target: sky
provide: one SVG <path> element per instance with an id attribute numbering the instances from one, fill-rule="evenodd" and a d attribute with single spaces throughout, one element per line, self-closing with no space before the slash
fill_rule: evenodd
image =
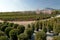
<path id="1" fill-rule="evenodd" d="M 34 10 L 48 8 L 46 7 L 51 8 L 60 9 L 60 0 L 0 0 L 0 12 L 11 11 L 25 11 Z"/>

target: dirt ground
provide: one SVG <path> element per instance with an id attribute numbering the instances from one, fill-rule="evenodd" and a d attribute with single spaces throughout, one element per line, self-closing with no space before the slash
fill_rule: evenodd
<path id="1" fill-rule="evenodd" d="M 8 22 L 17 24 L 26 26 L 26 25 L 36 22 L 34 21 L 8 21 Z"/>
<path id="2" fill-rule="evenodd" d="M 27 26 L 27 25 L 35 22 L 36 21 L 8 21 L 6 22 L 17 24 Z M 0 22 L 5 22 L 1 20 L 0 20 Z"/>

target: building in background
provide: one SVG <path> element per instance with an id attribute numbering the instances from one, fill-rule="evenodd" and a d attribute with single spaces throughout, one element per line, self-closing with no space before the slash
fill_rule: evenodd
<path id="1" fill-rule="evenodd" d="M 36 14 L 40 14 L 40 10 L 38 8 L 36 11 Z"/>
<path id="2" fill-rule="evenodd" d="M 44 13 L 45 14 L 52 14 L 52 11 L 55 9 L 51 8 L 46 8 L 42 10 L 37 9 L 39 10 L 36 11 L 36 14 Z"/>

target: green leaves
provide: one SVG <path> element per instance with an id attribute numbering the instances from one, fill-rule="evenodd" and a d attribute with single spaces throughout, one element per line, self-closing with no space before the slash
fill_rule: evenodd
<path id="1" fill-rule="evenodd" d="M 46 36 L 45 32 L 41 31 L 39 32 L 37 32 L 35 36 L 35 40 L 46 40 Z"/>
<path id="2" fill-rule="evenodd" d="M 18 30 L 19 29 L 14 29 L 10 31 L 9 34 L 11 40 L 17 40 Z"/>
<path id="3" fill-rule="evenodd" d="M 53 40 L 60 40 L 60 36 L 55 36 L 54 35 Z"/>
<path id="4" fill-rule="evenodd" d="M 24 32 L 25 28 L 25 26 L 21 25 L 17 27 L 18 31 L 18 34 L 20 34 Z"/>
<path id="5" fill-rule="evenodd" d="M 26 29 L 24 33 L 26 33 L 27 34 L 30 39 L 33 33 L 33 30 L 31 28 L 27 28 L 29 29 Z"/>
<path id="6" fill-rule="evenodd" d="M 5 33 L 2 31 L 0 31 L 0 36 L 5 36 Z"/>
<path id="7" fill-rule="evenodd" d="M 10 27 L 7 27 L 5 30 L 6 35 L 9 37 L 9 32 L 14 28 Z"/>
<path id="8" fill-rule="evenodd" d="M 9 40 L 7 36 L 2 36 L 1 35 L 0 40 Z"/>
<path id="9" fill-rule="evenodd" d="M 17 35 L 18 35 L 18 29 L 14 29 L 10 31 L 9 34 L 10 36 Z"/>
<path id="10" fill-rule="evenodd" d="M 18 40 L 28 40 L 28 35 L 24 33 L 23 33 L 19 35 L 18 36 Z"/>

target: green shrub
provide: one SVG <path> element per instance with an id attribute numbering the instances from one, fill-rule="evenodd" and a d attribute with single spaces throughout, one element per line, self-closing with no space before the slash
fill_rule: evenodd
<path id="1" fill-rule="evenodd" d="M 25 30 L 25 32 L 28 36 L 30 39 L 33 33 L 33 30 L 30 28 L 29 28 Z"/>
<path id="2" fill-rule="evenodd" d="M 18 30 L 19 29 L 14 29 L 9 32 L 10 40 L 17 40 Z"/>
<path id="3" fill-rule="evenodd" d="M 14 24 L 13 27 L 16 28 L 20 25 L 17 24 Z"/>
<path id="4" fill-rule="evenodd" d="M 5 36 L 5 33 L 2 31 L 0 31 L 0 36 Z"/>
<path id="5" fill-rule="evenodd" d="M 9 40 L 7 36 L 2 36 L 1 35 L 0 40 Z"/>
<path id="6" fill-rule="evenodd" d="M 7 27 L 5 30 L 6 35 L 9 37 L 9 32 L 14 28 L 10 27 Z"/>
<path id="7" fill-rule="evenodd" d="M 18 31 L 18 34 L 20 34 L 24 32 L 25 28 L 25 26 L 21 25 L 17 27 Z"/>
<path id="8" fill-rule="evenodd" d="M 45 32 L 41 31 L 39 32 L 37 32 L 35 36 L 35 40 L 46 40 L 46 36 Z"/>
<path id="9" fill-rule="evenodd" d="M 19 35 L 18 36 L 18 40 L 28 40 L 28 35 L 24 33 L 23 33 Z"/>
<path id="10" fill-rule="evenodd" d="M 55 36 L 54 35 L 53 40 L 60 40 L 60 36 Z"/>

